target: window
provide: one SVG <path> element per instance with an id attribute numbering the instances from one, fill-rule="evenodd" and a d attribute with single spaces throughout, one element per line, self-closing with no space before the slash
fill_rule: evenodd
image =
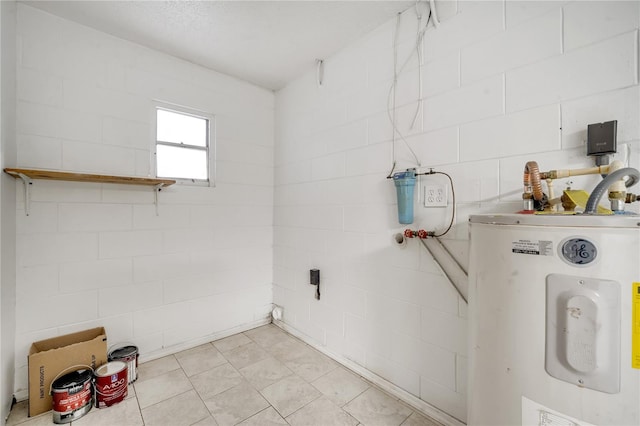
<path id="1" fill-rule="evenodd" d="M 207 185 L 213 185 L 213 160 L 212 137 L 213 117 L 208 114 L 170 105 L 163 105 L 157 104 L 155 114 L 156 121 L 155 154 L 155 177 L 175 179 L 179 182 Z"/>

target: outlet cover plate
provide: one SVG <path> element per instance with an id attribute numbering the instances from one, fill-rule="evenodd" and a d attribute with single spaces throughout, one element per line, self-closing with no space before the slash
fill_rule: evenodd
<path id="1" fill-rule="evenodd" d="M 448 202 L 447 186 L 443 184 L 426 184 L 424 187 L 424 205 L 426 208 L 433 207 L 446 207 Z"/>

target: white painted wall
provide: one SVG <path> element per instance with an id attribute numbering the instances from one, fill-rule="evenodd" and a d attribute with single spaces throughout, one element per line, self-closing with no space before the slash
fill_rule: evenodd
<path id="1" fill-rule="evenodd" d="M 12 178 L 4 174 L 0 178 L 0 422 L 4 423 L 11 406 L 14 387 L 14 376 L 16 313 L 16 265 L 15 232 L 16 222 L 15 215 L 16 205 L 15 184 Z M 15 164 L 16 154 L 15 134 L 16 106 L 16 3 L 12 1 L 2 1 L 0 7 L 0 168 Z"/>
<path id="2" fill-rule="evenodd" d="M 397 223 L 394 183 L 386 179 L 392 164 L 392 131 L 387 115 L 387 99 L 393 76 L 394 19 L 326 61 L 324 86 L 317 88 L 315 69 L 276 94 L 276 153 L 274 303 L 284 306 L 284 322 L 336 355 L 352 360 L 422 400 L 463 421 L 466 416 L 466 370 L 467 362 L 466 307 L 417 241 L 410 241 L 405 249 L 394 246 L 391 235 L 406 228 Z M 468 215 L 486 212 L 519 211 L 522 173 L 526 160 L 537 160 L 543 170 L 589 166 L 594 162 L 584 156 L 587 124 L 618 119 L 619 158 L 638 168 L 640 137 L 640 93 L 638 74 L 640 3 L 608 1 L 544 2 L 499 1 L 437 2 L 441 26 L 427 30 L 424 45 L 423 91 L 418 93 L 418 62 L 414 56 L 399 78 L 397 92 L 397 123 L 424 166 L 448 173 L 454 178 L 457 204 L 456 226 L 443 240 L 463 265 L 467 265 Z M 421 208 L 422 196 L 416 198 L 416 218 L 413 229 L 445 230 L 452 210 Z M 399 31 L 398 60 L 401 65 L 414 45 L 416 14 L 412 8 L 403 14 Z M 314 288 L 308 284 L 309 268 L 321 269 L 322 300 L 314 300 Z M 395 143 L 400 168 L 415 166 L 401 141 Z M 598 178 L 575 178 L 571 187 L 591 190 Z M 422 108 L 416 127 L 408 129 L 419 99 Z M 563 190 L 568 180 L 560 180 L 556 186 Z M 422 184 L 432 181 L 442 177 L 427 177 Z"/>
<path id="3" fill-rule="evenodd" d="M 141 187 L 37 180 L 32 184 L 31 215 L 25 217 L 22 184 L 18 181 L 17 241 L 17 283 L 16 392 L 26 397 L 27 379 L 27 351 L 33 341 L 96 326 L 105 326 L 110 344 L 129 340 L 139 347 L 143 359 L 174 351 L 268 319 L 272 298 L 274 94 L 235 79 L 107 35 L 20 4 L 18 8 L 17 166 L 121 175 L 148 176 L 150 171 L 153 100 L 159 100 L 209 112 L 216 116 L 217 154 L 217 186 L 213 188 L 175 185 L 160 192 L 160 215 L 156 217 L 152 189 Z"/>

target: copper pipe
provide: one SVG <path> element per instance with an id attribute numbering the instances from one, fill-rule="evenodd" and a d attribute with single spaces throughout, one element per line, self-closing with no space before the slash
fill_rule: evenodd
<path id="1" fill-rule="evenodd" d="M 543 193 L 540 174 L 539 168 L 537 162 L 533 161 L 528 161 L 525 165 L 523 177 L 523 183 L 525 188 L 525 192 L 533 192 L 533 196 L 535 200 L 540 201 L 543 199 Z"/>

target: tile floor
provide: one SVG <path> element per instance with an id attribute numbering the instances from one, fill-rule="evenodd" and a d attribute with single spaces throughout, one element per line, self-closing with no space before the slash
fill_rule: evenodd
<path id="1" fill-rule="evenodd" d="M 302 425 L 331 426 L 335 425 L 438 426 L 437 422 L 423 416 L 311 347 L 273 325 L 269 324 L 188 350 L 140 365 L 138 369 L 138 379 L 129 389 L 129 397 L 119 404 L 103 409 L 94 409 L 71 425 L 81 426 L 104 425 L 124 426 L 237 425 L 267 426 L 272 425 Z M 26 416 L 26 401 L 14 406 L 6 425 L 36 426 L 53 424 L 51 411 L 31 419 Z"/>

